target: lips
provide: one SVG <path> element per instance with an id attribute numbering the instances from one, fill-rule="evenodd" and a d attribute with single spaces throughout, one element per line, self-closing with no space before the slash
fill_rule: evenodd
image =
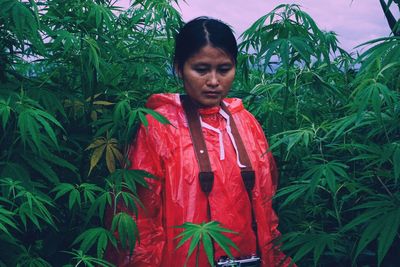
<path id="1" fill-rule="evenodd" d="M 202 93 L 204 96 L 212 98 L 216 98 L 221 96 L 221 92 L 210 91 L 206 91 Z"/>

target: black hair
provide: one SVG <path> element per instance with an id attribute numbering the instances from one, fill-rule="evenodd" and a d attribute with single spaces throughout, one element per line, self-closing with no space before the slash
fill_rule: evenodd
<path id="1" fill-rule="evenodd" d="M 175 52 L 173 62 L 178 71 L 182 70 L 185 62 L 202 48 L 208 45 L 221 49 L 231 57 L 236 65 L 238 51 L 236 39 L 230 27 L 222 21 L 208 17 L 202 16 L 203 17 L 198 17 L 190 21 L 183 26 L 175 38 Z"/>

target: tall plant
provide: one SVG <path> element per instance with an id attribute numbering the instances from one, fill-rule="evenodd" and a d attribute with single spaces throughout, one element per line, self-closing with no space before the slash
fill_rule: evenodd
<path id="1" fill-rule="evenodd" d="M 104 223 L 105 206 L 113 206 L 120 200 L 134 211 L 140 201 L 136 194 L 137 183 L 146 187 L 144 177 L 150 175 L 140 171 L 124 170 L 125 165 L 124 150 L 134 131 L 138 121 L 146 123 L 146 114 L 153 115 L 162 122 L 167 123 L 164 118 L 150 110 L 143 108 L 145 97 L 153 92 L 178 87 L 170 74 L 170 52 L 172 48 L 170 38 L 181 23 L 180 15 L 168 1 L 133 1 L 127 11 L 117 7 L 115 1 L 69 1 L 51 0 L 43 2 L 33 1 L 1 0 L 0 21 L 0 125 L 0 189 L 2 193 L 0 200 L 0 243 L 1 251 L 0 264 L 5 266 L 50 265 L 72 264 L 79 265 L 108 264 L 101 259 L 107 245 L 118 246 L 113 232 L 119 232 L 121 246 L 132 251 L 137 237 L 136 225 L 130 214 L 116 211 L 109 226 Z"/>
<path id="2" fill-rule="evenodd" d="M 395 267 L 393 258 L 399 245 L 399 186 L 398 182 L 399 158 L 398 149 L 399 121 L 399 58 L 398 39 L 394 37 L 372 41 L 375 45 L 355 60 L 338 46 L 334 33 L 325 33 L 319 30 L 311 18 L 296 5 L 281 5 L 255 22 L 243 35 L 243 62 L 249 66 L 247 83 L 241 84 L 244 89 L 234 91 L 245 99 L 249 107 L 262 123 L 270 136 L 271 149 L 277 157 L 281 175 L 281 187 L 276 196 L 281 218 L 282 238 L 282 248 L 288 251 L 301 266 L 346 266 L 372 264 Z"/>
<path id="3" fill-rule="evenodd" d="M 107 246 L 118 246 L 133 251 L 138 233 L 132 215 L 114 208 L 119 201 L 135 212 L 140 200 L 136 194 L 137 186 L 147 186 L 144 177 L 152 176 L 142 171 L 126 170 L 125 149 L 139 121 L 146 125 L 149 114 L 164 123 L 168 123 L 161 115 L 142 107 L 147 96 L 156 92 L 177 91 L 180 86 L 173 77 L 170 62 L 173 34 L 182 22 L 179 14 L 167 0 L 132 1 L 129 10 L 122 10 L 111 0 L 62 1 L 58 0 L 38 1 L 0 0 L 0 231 L 0 266 L 109 265 L 102 257 Z M 231 95 L 243 97 L 244 102 L 257 117 L 270 137 L 271 148 L 277 159 L 281 174 L 281 188 L 277 194 L 277 209 L 280 213 L 283 248 L 302 266 L 363 266 L 368 265 L 395 266 L 399 247 L 399 203 L 400 151 L 399 136 L 400 51 L 398 37 L 381 38 L 367 43 L 373 46 L 356 59 L 339 47 L 334 33 L 321 31 L 309 15 L 297 5 L 280 5 L 254 23 L 242 36 L 239 75 Z M 107 224 L 104 219 L 107 205 L 114 216 Z M 118 232 L 120 239 L 118 244 L 113 232 Z M 192 250 L 200 243 L 193 242 Z M 182 240 L 191 238 L 182 234 Z"/>

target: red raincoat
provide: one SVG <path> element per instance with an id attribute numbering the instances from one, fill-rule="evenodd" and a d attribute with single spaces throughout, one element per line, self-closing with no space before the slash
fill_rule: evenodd
<path id="1" fill-rule="evenodd" d="M 140 211 L 136 220 L 140 236 L 140 243 L 136 245 L 133 256 L 129 257 L 129 251 L 107 251 L 107 258 L 118 266 L 153 267 L 159 266 L 172 267 L 184 266 L 189 246 L 189 242 L 176 250 L 179 239 L 174 239 L 183 229 L 173 228 L 186 222 L 198 223 L 207 222 L 207 199 L 200 187 L 198 175 L 199 170 L 188 127 L 178 94 L 158 94 L 150 97 L 147 103 L 147 107 L 157 111 L 166 117 L 173 125 L 164 125 L 148 115 L 148 128 L 142 125 L 130 150 L 129 157 L 132 169 L 140 169 L 145 170 L 160 178 L 159 180 L 147 179 L 151 189 L 141 189 L 139 195 L 146 208 Z M 209 197 L 211 219 L 220 222 L 223 227 L 233 230 L 239 234 L 227 234 L 241 251 L 232 250 L 234 257 L 250 255 L 256 253 L 256 239 L 251 226 L 251 210 L 249 198 L 244 186 L 238 165 L 236 153 L 226 130 L 226 121 L 219 113 L 219 107 L 199 109 L 202 121 L 220 130 L 222 134 L 224 159 L 221 160 L 221 140 L 217 132 L 202 128 L 215 178 L 213 187 Z M 247 151 L 256 175 L 255 185 L 252 194 L 255 217 L 258 227 L 258 237 L 263 267 L 288 266 L 290 261 L 277 249 L 273 247 L 271 241 L 278 236 L 278 219 L 271 206 L 271 199 L 275 192 L 277 183 L 277 170 L 271 153 L 266 153 L 268 145 L 262 129 L 254 117 L 244 108 L 240 99 L 229 99 L 224 99 L 234 119 Z M 204 250 L 200 248 L 200 267 L 209 265 Z M 215 260 L 225 254 L 219 246 L 215 244 Z M 188 261 L 187 266 L 195 266 L 195 251 Z"/>

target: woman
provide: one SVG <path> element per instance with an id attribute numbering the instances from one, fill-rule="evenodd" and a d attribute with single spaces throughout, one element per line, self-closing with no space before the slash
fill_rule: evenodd
<path id="1" fill-rule="evenodd" d="M 258 253 L 262 261 L 261 266 L 289 266 L 289 260 L 272 244 L 272 240 L 280 235 L 277 229 L 277 218 L 271 206 L 271 199 L 276 189 L 277 172 L 271 153 L 266 153 L 268 145 L 262 129 L 255 119 L 243 106 L 241 100 L 225 98 L 229 91 L 235 76 L 237 52 L 237 44 L 230 28 L 220 21 L 204 17 L 200 17 L 189 22 L 182 28 L 176 38 L 174 63 L 175 71 L 182 80 L 187 97 L 183 98 L 176 94 L 159 94 L 151 96 L 147 103 L 147 107 L 159 112 L 169 120 L 172 125 L 164 125 L 148 115 L 148 127 L 142 125 L 130 150 L 129 157 L 132 169 L 145 170 L 161 179 L 148 179 L 149 189 L 142 188 L 139 194 L 146 208 L 140 211 L 136 220 L 140 234 L 140 243 L 136 246 L 132 257 L 126 252 L 115 253 L 109 258 L 118 266 L 184 266 L 189 246 L 189 242 L 176 250 L 179 239 L 175 238 L 183 230 L 175 227 L 185 222 L 198 223 L 214 220 L 220 222 L 222 226 L 236 232 L 227 236 L 241 249 L 232 251 L 234 256 L 244 258 Z M 193 131 L 182 105 L 184 100 L 197 116 L 206 147 L 196 154 L 193 142 Z M 211 191 L 207 192 L 202 190 L 202 183 L 199 178 L 200 164 L 199 157 L 207 151 L 213 175 Z M 246 163 L 246 156 L 255 174 L 254 188 L 247 193 L 241 171 Z M 199 266 L 209 266 L 205 252 L 200 250 Z M 214 243 L 215 259 L 227 254 Z M 240 139 L 248 154 L 239 153 Z M 195 255 L 188 260 L 187 266 L 195 266 Z M 236 128 L 239 134 L 232 134 L 232 128 Z M 252 227 L 253 220 L 257 225 L 257 229 Z M 237 125 L 232 127 L 231 119 Z"/>

